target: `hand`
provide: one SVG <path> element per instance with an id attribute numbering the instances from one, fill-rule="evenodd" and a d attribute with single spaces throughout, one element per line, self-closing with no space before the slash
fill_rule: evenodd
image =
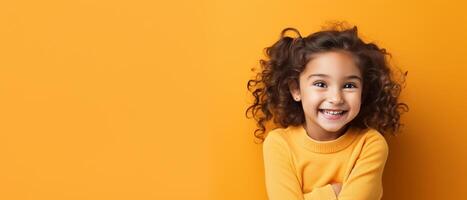
<path id="1" fill-rule="evenodd" d="M 336 195 L 337 196 L 338 196 L 340 192 L 342 187 L 342 183 L 333 183 L 331 184 L 334 191 Z"/>

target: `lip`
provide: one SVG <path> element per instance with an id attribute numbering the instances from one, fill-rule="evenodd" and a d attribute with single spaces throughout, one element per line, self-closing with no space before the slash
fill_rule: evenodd
<path id="1" fill-rule="evenodd" d="M 331 109 L 321 108 L 318 110 L 324 110 L 337 111 L 346 111 L 348 110 L 342 109 Z"/>
<path id="2" fill-rule="evenodd" d="M 341 115 L 329 115 L 324 113 L 324 110 L 331 110 L 333 109 L 320 109 L 319 112 L 325 119 L 335 121 L 339 120 L 343 118 L 347 115 L 348 111 L 343 111 L 345 112 Z M 334 111 L 340 111 L 342 110 L 332 110 Z"/>

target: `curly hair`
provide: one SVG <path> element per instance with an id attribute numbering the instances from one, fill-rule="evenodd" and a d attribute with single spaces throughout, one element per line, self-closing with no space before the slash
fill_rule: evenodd
<path id="1" fill-rule="evenodd" d="M 403 125 L 400 121 L 400 115 L 408 110 L 408 105 L 404 103 L 399 103 L 398 99 L 403 85 L 408 72 L 396 74 L 390 68 L 387 56 L 392 57 L 384 48 L 379 48 L 375 43 L 366 43 L 359 38 L 356 25 L 349 29 L 342 23 L 335 23 L 303 38 L 296 28 L 285 28 L 280 35 L 280 39 L 271 46 L 264 48 L 267 59 L 260 59 L 261 71 L 252 79 L 247 82 L 247 90 L 255 97 L 252 105 L 248 107 L 245 113 L 246 117 L 251 113 L 257 124 L 257 128 L 254 132 L 254 136 L 262 142 L 265 140 L 266 123 L 273 119 L 273 123 L 282 127 L 301 125 L 305 122 L 305 115 L 301 103 L 293 100 L 289 90 L 289 84 L 292 80 L 298 83 L 300 73 L 305 70 L 305 66 L 312 58 L 314 54 L 333 51 L 344 51 L 350 53 L 363 75 L 362 99 L 360 112 L 348 125 L 362 129 L 372 127 L 384 135 L 388 133 L 395 135 Z M 294 38 L 285 35 L 289 30 L 294 32 L 299 36 Z"/>

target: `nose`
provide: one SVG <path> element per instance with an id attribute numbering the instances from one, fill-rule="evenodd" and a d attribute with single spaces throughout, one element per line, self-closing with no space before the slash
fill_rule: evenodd
<path id="1" fill-rule="evenodd" d="M 329 91 L 328 102 L 332 104 L 337 105 L 344 103 L 343 94 L 342 96 L 342 91 L 338 88 L 336 89 L 334 89 Z"/>

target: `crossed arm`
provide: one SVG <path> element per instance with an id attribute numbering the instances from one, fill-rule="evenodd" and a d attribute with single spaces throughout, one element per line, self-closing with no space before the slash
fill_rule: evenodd
<path id="1" fill-rule="evenodd" d="M 287 145 L 281 138 L 273 136 L 267 137 L 263 145 L 263 153 L 267 194 L 270 200 L 329 200 L 379 200 L 382 196 L 382 176 L 385 164 L 388 154 L 388 150 L 387 143 L 383 140 L 376 138 L 372 140 L 368 140 L 366 144 L 347 179 L 344 183 L 329 183 L 321 187 L 314 188 L 311 192 L 304 194 L 301 189 L 300 182 L 295 172 L 296 172 L 290 156 L 290 151 Z"/>

